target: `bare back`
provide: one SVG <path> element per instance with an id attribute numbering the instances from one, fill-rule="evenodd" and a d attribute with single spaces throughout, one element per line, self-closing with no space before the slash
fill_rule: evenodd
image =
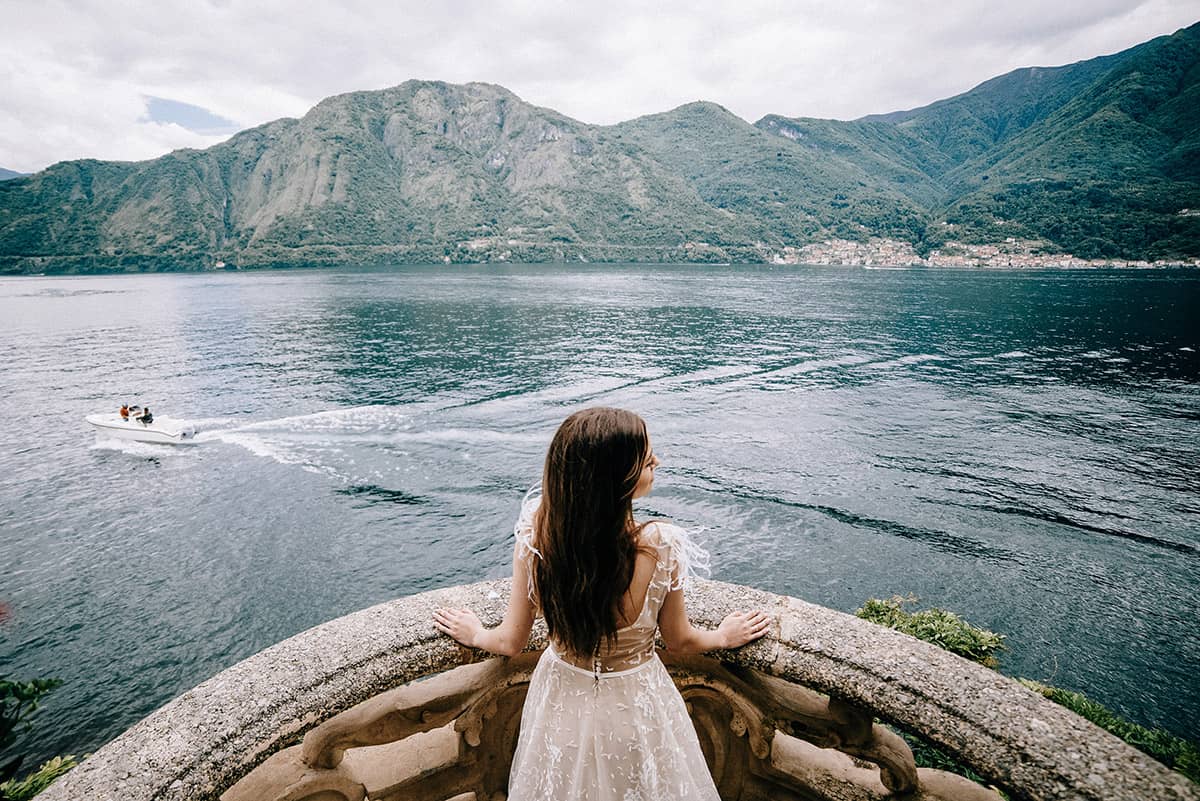
<path id="1" fill-rule="evenodd" d="M 679 588 L 684 570 L 682 563 L 685 559 L 682 541 L 686 539 L 686 532 L 670 523 L 651 522 L 642 528 L 639 543 L 639 550 L 630 586 L 622 601 L 621 624 L 613 643 L 602 643 L 598 667 L 601 672 L 623 671 L 638 666 L 653 656 L 659 613 L 670 591 Z M 528 589 L 530 600 L 536 605 L 536 598 L 532 584 L 533 560 L 541 557 L 535 546 L 533 521 L 539 498 L 533 498 L 524 505 L 515 530 L 517 559 L 525 559 L 530 579 Z M 597 667 L 590 655 L 569 654 L 559 643 L 552 643 L 555 650 L 564 661 L 592 670 Z"/>

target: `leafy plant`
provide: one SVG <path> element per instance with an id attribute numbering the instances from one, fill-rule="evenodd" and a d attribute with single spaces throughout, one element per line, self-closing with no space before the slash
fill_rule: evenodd
<path id="1" fill-rule="evenodd" d="M 39 707 L 39 700 L 62 683 L 57 679 L 37 679 L 27 682 L 0 679 L 0 750 L 7 749 L 15 743 L 18 733 L 30 729 L 30 719 Z M 74 756 L 57 757 L 43 764 L 38 770 L 18 782 L 15 777 L 24 760 L 24 754 L 6 759 L 0 767 L 0 801 L 25 801 L 43 790 L 59 776 L 65 773 L 78 763 Z"/>
<path id="2" fill-rule="evenodd" d="M 21 781 L 11 780 L 0 785 L 0 801 L 26 801 L 44 790 L 60 776 L 68 772 L 78 764 L 77 758 L 72 755 L 54 757 L 45 763 L 35 772 L 28 775 Z"/>
<path id="3" fill-rule="evenodd" d="M 921 738 L 901 730 L 896 730 L 897 734 L 904 739 L 912 751 L 915 765 L 920 768 L 931 768 L 957 774 L 985 786 L 991 786 L 1004 798 L 1009 797 L 1003 791 L 991 785 L 988 781 L 962 762 Z"/>
<path id="4" fill-rule="evenodd" d="M 0 749 L 7 749 L 16 741 L 18 729 L 28 731 L 30 727 L 29 719 L 37 710 L 42 697 L 62 683 L 56 679 L 38 679 L 28 682 L 16 682 L 0 678 Z M 18 756 L 0 766 L 0 782 L 6 782 L 13 777 L 23 761 L 24 756 Z"/>
<path id="5" fill-rule="evenodd" d="M 855 613 L 858 617 L 911 635 L 991 668 L 997 667 L 996 653 L 1003 649 L 1004 636 L 972 625 L 955 614 L 943 609 L 935 608 L 909 613 L 902 608 L 904 604 L 915 603 L 917 599 L 911 595 L 907 597 L 895 596 L 888 600 L 870 599 Z M 1049 686 L 1029 679 L 1019 678 L 1020 683 L 1065 707 L 1196 782 L 1200 784 L 1200 746 L 1158 728 L 1152 729 L 1124 720 L 1104 706 L 1080 693 Z M 912 749 L 917 766 L 947 770 L 977 781 L 982 781 L 969 767 L 922 739 L 906 732 L 900 732 Z"/>
<path id="6" fill-rule="evenodd" d="M 911 596 L 905 598 L 895 596 L 888 600 L 870 599 L 854 613 L 859 617 L 902 632 L 939 646 L 946 650 L 994 669 L 998 665 L 997 653 L 1004 649 L 1004 636 L 988 630 L 973 626 L 952 612 L 937 607 L 909 613 L 902 607 L 906 604 L 915 603 L 917 599 Z"/>
<path id="7" fill-rule="evenodd" d="M 1171 767 L 1195 782 L 1200 783 L 1200 747 L 1159 728 L 1149 728 L 1124 720 L 1106 707 L 1083 694 L 1047 685 L 1023 678 L 1018 680 L 1026 687 L 1067 708 L 1098 726 L 1115 735 L 1127 743 Z"/>

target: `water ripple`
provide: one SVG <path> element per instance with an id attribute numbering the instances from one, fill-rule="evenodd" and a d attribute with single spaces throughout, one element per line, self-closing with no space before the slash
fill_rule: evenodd
<path id="1" fill-rule="evenodd" d="M 28 759 L 90 751 L 165 701 L 246 656 L 318 622 L 403 594 L 507 573 L 512 563 L 511 526 L 525 488 L 538 478 L 548 438 L 568 411 L 594 403 L 633 407 L 645 416 L 664 468 L 640 512 L 704 527 L 716 574 L 851 611 L 867 597 L 912 592 L 1010 636 L 1003 669 L 1083 690 L 1141 722 L 1186 733 L 1200 714 L 1200 691 L 1186 669 L 1199 663 L 1200 507 L 1200 274 L 1189 272 L 1076 273 L 626 266 L 490 266 L 449 270 L 399 266 L 380 271 L 0 279 L 0 361 L 6 380 L 0 408 L 14 424 L 0 428 L 0 551 L 9 621 L 0 625 L 0 660 L 8 674 L 64 679 L 39 715 Z M 125 401 L 147 403 L 160 413 L 203 423 L 194 447 L 174 448 L 97 440 L 82 418 Z"/>

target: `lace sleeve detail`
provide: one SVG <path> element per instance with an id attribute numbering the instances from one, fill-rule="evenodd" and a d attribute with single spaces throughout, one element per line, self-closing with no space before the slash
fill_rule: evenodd
<path id="1" fill-rule="evenodd" d="M 514 526 L 515 549 L 517 557 L 524 560 L 528 563 L 528 596 L 532 602 L 535 597 L 533 578 L 532 561 L 534 557 L 541 559 L 541 554 L 534 545 L 534 518 L 541 501 L 541 487 L 540 482 L 529 489 L 523 500 L 519 516 Z"/>
<path id="2" fill-rule="evenodd" d="M 688 529 L 672 524 L 659 524 L 657 527 L 666 549 L 666 566 L 670 580 L 669 590 L 674 591 L 683 588 L 688 577 L 702 574 L 706 576 L 711 574 L 710 553 L 694 540 L 695 535 L 704 531 L 703 526 Z"/>

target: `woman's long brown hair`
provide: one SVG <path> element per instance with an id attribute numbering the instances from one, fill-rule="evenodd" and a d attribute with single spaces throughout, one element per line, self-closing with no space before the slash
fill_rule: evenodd
<path id="1" fill-rule="evenodd" d="M 645 422 L 630 411 L 595 406 L 572 414 L 560 425 L 549 447 L 543 472 L 542 499 L 534 520 L 535 540 L 542 558 L 534 560 L 533 579 L 535 592 L 551 638 L 573 655 L 589 657 L 597 656 L 602 641 L 614 642 L 621 614 L 622 598 L 631 584 L 637 553 L 638 529 L 632 517 L 632 497 L 649 451 Z"/>

